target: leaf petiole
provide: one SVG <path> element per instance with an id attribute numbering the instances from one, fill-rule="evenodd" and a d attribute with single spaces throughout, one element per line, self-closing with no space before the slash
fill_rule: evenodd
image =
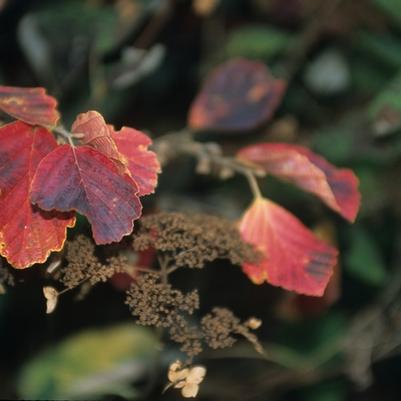
<path id="1" fill-rule="evenodd" d="M 62 125 L 58 125 L 60 126 L 56 126 L 53 130 L 55 133 L 61 136 L 67 140 L 72 147 L 75 147 L 75 145 L 73 141 L 73 138 L 78 137 L 73 134 L 65 129 Z"/>

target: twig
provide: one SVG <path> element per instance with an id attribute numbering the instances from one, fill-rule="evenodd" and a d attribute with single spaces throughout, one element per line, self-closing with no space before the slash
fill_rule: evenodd
<path id="1" fill-rule="evenodd" d="M 136 271 L 143 272 L 156 274 L 160 274 L 159 273 L 157 270 L 151 269 L 145 267 L 141 267 L 135 266 L 133 267 Z"/>
<path id="2" fill-rule="evenodd" d="M 163 284 L 168 284 L 168 265 L 170 261 L 170 257 L 169 259 L 168 255 L 162 254 L 158 254 L 157 258 L 160 266 L 160 271 L 161 279 Z"/>
<path id="3" fill-rule="evenodd" d="M 243 175 L 247 179 L 250 186 L 252 192 L 255 198 L 261 198 L 262 196 L 259 186 L 257 182 L 256 176 L 254 172 L 251 168 L 247 167 L 240 162 L 233 158 L 221 156 L 217 157 L 212 155 L 210 158 L 213 163 L 226 167 L 238 173 Z"/>
<path id="4" fill-rule="evenodd" d="M 183 154 L 191 155 L 200 161 L 205 160 L 211 165 L 219 166 L 227 169 L 230 171 L 243 175 L 247 180 L 254 197 L 259 199 L 262 195 L 256 177 L 265 174 L 255 166 L 247 165 L 232 157 L 225 156 L 221 154 L 221 150 L 218 144 L 213 142 L 203 143 L 193 140 L 191 131 L 186 129 L 181 131 L 169 133 L 159 138 L 155 143 L 155 150 L 160 155 L 162 160 L 166 159 L 169 160 Z"/>
<path id="5" fill-rule="evenodd" d="M 88 276 L 78 282 L 76 286 L 72 287 L 67 287 L 61 291 L 59 293 L 58 291 L 58 296 L 62 295 L 68 292 L 77 288 L 86 282 L 92 277 Z"/>
<path id="6" fill-rule="evenodd" d="M 61 125 L 60 125 L 53 128 L 53 132 L 54 132 L 59 135 L 66 139 L 72 147 L 75 147 L 75 145 L 73 141 L 73 138 L 78 138 L 76 139 L 82 138 L 82 134 L 76 134 L 72 133 L 67 130 Z"/>
<path id="7" fill-rule="evenodd" d="M 174 265 L 176 266 L 173 266 L 168 269 L 167 270 L 167 275 L 169 275 L 173 273 L 174 272 L 179 269 L 180 266 Z"/>

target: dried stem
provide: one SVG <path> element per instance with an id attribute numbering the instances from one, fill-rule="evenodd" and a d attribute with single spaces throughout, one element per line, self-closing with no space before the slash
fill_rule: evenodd
<path id="1" fill-rule="evenodd" d="M 69 287 L 65 288 L 61 291 L 58 294 L 58 296 L 62 295 L 68 292 L 77 288 L 86 282 L 92 277 L 88 276 L 79 281 L 77 285 L 73 287 Z M 147 268 L 146 267 L 134 266 L 134 269 L 139 272 L 156 274 L 162 276 L 162 271 L 159 271 Z"/>
<path id="2" fill-rule="evenodd" d="M 75 145 L 73 141 L 73 139 L 75 136 L 75 135 L 67 130 L 61 125 L 54 127 L 53 130 L 54 132 L 65 139 L 67 139 L 68 143 L 73 147 L 75 147 Z"/>
<path id="3" fill-rule="evenodd" d="M 214 156 L 211 159 L 213 163 L 226 167 L 238 173 L 243 175 L 247 180 L 254 197 L 257 198 L 261 198 L 262 196 L 256 177 L 255 172 L 250 168 L 233 158 L 221 156 L 218 157 Z"/>
<path id="4" fill-rule="evenodd" d="M 254 197 L 259 199 L 262 195 L 256 177 L 265 174 L 255 166 L 246 165 L 235 158 L 222 155 L 221 150 L 218 144 L 213 142 L 205 143 L 198 142 L 192 139 L 193 134 L 190 130 L 186 129 L 181 131 L 169 133 L 159 138 L 155 143 L 155 148 L 157 153 L 161 154 L 161 160 L 166 152 L 168 160 L 183 154 L 194 156 L 197 160 L 206 160 L 212 165 L 223 167 L 233 172 L 243 175 L 247 180 Z"/>
<path id="5" fill-rule="evenodd" d="M 144 267 L 133 266 L 136 271 L 148 273 L 158 274 L 160 273 L 156 270 L 151 269 Z"/>
<path id="6" fill-rule="evenodd" d="M 168 269 L 167 270 L 167 275 L 170 275 L 171 274 L 180 268 L 181 267 L 176 265 L 174 266 L 173 266 Z"/>
<path id="7" fill-rule="evenodd" d="M 77 288 L 86 282 L 90 279 L 89 275 L 88 277 L 86 277 L 80 281 L 78 283 L 75 287 L 68 287 L 59 292 L 58 291 L 58 296 L 62 295 L 76 288 Z"/>
<path id="8" fill-rule="evenodd" d="M 168 277 L 169 273 L 168 270 L 168 266 L 170 259 L 167 255 L 163 254 L 159 254 L 157 257 L 160 267 L 160 271 L 161 279 L 163 284 L 168 284 Z"/>

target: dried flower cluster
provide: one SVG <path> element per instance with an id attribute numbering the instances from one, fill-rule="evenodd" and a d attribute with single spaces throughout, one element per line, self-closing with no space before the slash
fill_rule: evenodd
<path id="1" fill-rule="evenodd" d="M 236 335 L 242 336 L 254 345 L 255 349 L 260 353 L 262 353 L 263 349 L 256 336 L 251 330 L 258 328 L 261 322 L 257 319 L 251 318 L 244 323 L 241 323 L 240 319 L 235 316 L 231 311 L 225 308 L 215 307 L 212 312 L 204 316 L 201 321 L 202 331 L 206 342 L 211 348 L 216 349 L 230 347 L 237 341 Z"/>
<path id="2" fill-rule="evenodd" d="M 214 349 L 232 346 L 236 340 L 235 335 L 241 335 L 253 344 L 258 352 L 262 352 L 262 348 L 256 337 L 251 331 L 259 325 L 251 324 L 252 318 L 243 324 L 229 309 L 219 308 L 214 308 L 212 312 L 202 318 L 200 327 L 193 324 L 188 320 L 188 316 L 193 314 L 195 310 L 199 308 L 199 298 L 196 290 L 185 294 L 168 284 L 162 283 L 159 274 L 142 274 L 127 292 L 127 302 L 134 316 L 138 318 L 138 324 L 166 328 L 171 339 L 181 345 L 181 351 L 192 357 L 202 352 L 204 343 Z"/>
<path id="3" fill-rule="evenodd" d="M 105 282 L 115 274 L 126 270 L 127 263 L 126 259 L 122 256 L 113 257 L 107 260 L 104 265 L 95 254 L 95 245 L 90 239 L 81 235 L 69 242 L 66 248 L 65 257 L 67 264 L 56 271 L 55 278 L 63 284 L 67 288 L 71 289 L 80 285 L 83 281 L 87 281 L 92 286 L 100 282 Z"/>
<path id="4" fill-rule="evenodd" d="M 138 251 L 144 250 L 152 247 L 159 251 L 170 255 L 176 266 L 181 267 L 201 268 L 208 262 L 218 259 L 228 259 L 232 264 L 239 265 L 245 262 L 255 261 L 257 257 L 253 248 L 243 242 L 238 231 L 231 222 L 223 218 L 202 214 L 188 216 L 180 213 L 161 213 L 143 217 L 133 241 L 134 249 Z"/>
<path id="5" fill-rule="evenodd" d="M 138 323 L 147 326 L 162 327 L 167 329 L 172 340 L 181 344 L 181 350 L 189 355 L 195 355 L 202 351 L 201 342 L 201 337 L 197 328 L 191 326 L 184 316 L 193 314 L 194 311 L 199 308 L 199 296 L 196 290 L 185 294 L 179 290 L 174 288 L 169 284 L 161 283 L 159 275 L 150 273 L 140 276 L 127 292 L 127 297 L 126 302 L 129 306 L 134 316 L 138 318 Z"/>
<path id="6" fill-rule="evenodd" d="M 172 288 L 171 284 L 164 284 L 160 282 L 159 275 L 150 273 L 140 276 L 127 292 L 127 303 L 131 308 L 134 315 L 138 317 L 140 324 L 148 326 L 163 327 L 169 327 L 172 323 L 172 314 L 185 312 L 191 315 L 199 306 L 199 297 L 196 290 L 185 295 L 181 291 Z"/>
<path id="7" fill-rule="evenodd" d="M 215 349 L 232 346 L 235 342 L 238 335 L 243 336 L 254 345 L 257 350 L 261 352 L 261 347 L 251 330 L 257 328 L 257 322 L 249 325 L 250 321 L 243 323 L 228 309 L 216 308 L 204 317 L 198 325 L 191 316 L 199 307 L 199 296 L 197 290 L 185 293 L 168 283 L 169 268 L 161 265 L 161 270 L 139 274 L 126 293 L 126 303 L 141 325 L 165 329 L 171 340 L 179 344 L 181 351 L 192 357 L 202 352 L 205 344 Z M 185 266 L 201 268 L 207 262 L 220 258 L 225 258 L 236 264 L 256 257 L 252 249 L 242 242 L 237 230 L 226 220 L 215 217 L 200 215 L 190 217 L 177 213 L 162 213 L 143 218 L 134 240 L 134 249 L 140 251 L 153 247 L 163 255 L 171 264 L 170 269 Z M 48 312 L 54 310 L 59 294 L 79 286 L 84 294 L 89 288 L 97 283 L 106 281 L 116 273 L 125 272 L 131 267 L 126 258 L 122 255 L 110 257 L 103 262 L 95 253 L 95 246 L 91 240 L 81 235 L 68 243 L 64 255 L 65 261 L 54 273 L 54 278 L 64 285 L 66 289 L 59 293 L 54 287 L 48 287 L 44 293 L 47 303 Z"/>
<path id="8" fill-rule="evenodd" d="M 174 324 L 169 329 L 169 335 L 172 341 L 180 344 L 180 350 L 184 353 L 191 357 L 195 356 L 202 352 L 202 333 L 196 325 L 191 325 L 185 317 L 177 314 Z"/>

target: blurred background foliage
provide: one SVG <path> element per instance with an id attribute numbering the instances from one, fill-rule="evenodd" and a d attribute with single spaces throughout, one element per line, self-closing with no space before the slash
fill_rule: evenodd
<path id="1" fill-rule="evenodd" d="M 155 138 L 186 126 L 188 110 L 204 76 L 216 65 L 235 56 L 263 60 L 275 75 L 288 82 L 285 98 L 274 118 L 255 132 L 199 134 L 199 140 L 217 141 L 229 155 L 242 145 L 258 141 L 296 142 L 309 146 L 335 164 L 352 168 L 359 177 L 363 203 L 357 223 L 350 227 L 311 196 L 270 178 L 262 182 L 264 193 L 297 214 L 304 221 L 340 247 L 341 257 L 335 276 L 322 300 L 296 296 L 266 285 L 254 286 L 238 269 L 220 262 L 201 272 L 178 272 L 177 283 L 186 288 L 198 288 L 204 293 L 202 311 L 216 304 L 230 307 L 241 316 L 255 315 L 264 321 L 259 335 L 266 348 L 265 356 L 256 355 L 250 347 L 241 344 L 227 351 L 207 354 L 199 361 L 208 366 L 208 375 L 201 388 L 200 400 L 364 401 L 377 400 L 399 401 L 401 392 L 401 156 L 401 0 L 57 0 L 0 0 L 0 85 L 43 86 L 59 100 L 64 122 L 68 127 L 78 112 L 94 109 L 100 111 L 110 123 L 141 128 Z M 178 399 L 173 391 L 161 396 L 168 362 L 178 356 L 177 350 L 167 345 L 161 351 L 152 333 L 134 325 L 120 293 L 109 284 L 96 288 L 80 303 L 68 293 L 54 315 L 45 316 L 41 288 L 43 284 L 36 268 L 17 273 L 17 286 L 0 296 L 0 398 L 79 398 Z M 182 157 L 165 167 L 157 193 L 146 199 L 145 210 L 205 211 L 237 219 L 251 198 L 241 176 L 227 181 L 196 175 L 193 161 Z M 83 221 L 76 230 L 85 229 Z"/>

